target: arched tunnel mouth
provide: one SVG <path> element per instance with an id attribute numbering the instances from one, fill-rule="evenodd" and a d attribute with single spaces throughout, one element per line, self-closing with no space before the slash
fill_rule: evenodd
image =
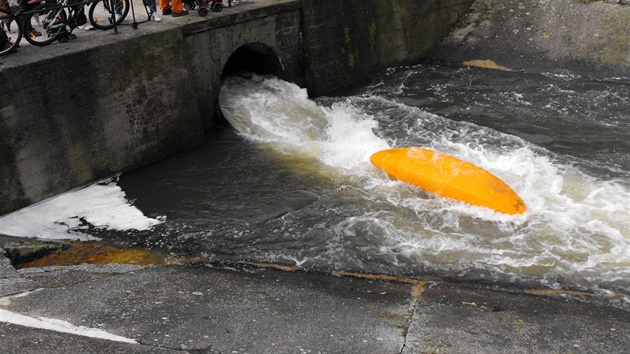
<path id="1" fill-rule="evenodd" d="M 281 77 L 284 69 L 277 55 L 271 47 L 261 43 L 248 43 L 235 50 L 226 63 L 223 70 L 221 78 L 221 85 L 227 77 L 236 76 L 240 76 L 252 73 L 260 75 L 273 75 Z M 221 110 L 219 100 L 219 94 L 217 94 L 215 100 L 215 120 L 221 124 L 229 124 L 225 118 Z"/>
<path id="2" fill-rule="evenodd" d="M 273 75 L 280 76 L 283 70 L 282 64 L 280 62 L 276 53 L 267 45 L 260 43 L 249 43 L 240 47 L 231 55 L 224 68 L 221 79 L 222 80 L 230 76 L 235 76 L 242 75 L 246 73 L 255 73 L 261 75 Z"/>

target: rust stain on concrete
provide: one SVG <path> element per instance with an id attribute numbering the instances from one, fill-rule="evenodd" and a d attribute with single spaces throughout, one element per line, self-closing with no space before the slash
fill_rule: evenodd
<path id="1" fill-rule="evenodd" d="M 403 278 L 394 276 L 358 273 L 340 271 L 338 272 L 332 272 L 332 275 L 339 276 L 355 277 L 369 279 L 374 279 L 390 281 L 401 282 L 405 283 L 416 284 L 420 282 L 420 281 L 412 279 Z"/>
<path id="2" fill-rule="evenodd" d="M 144 265 L 157 264 L 175 264 L 182 263 L 184 259 L 177 259 L 169 257 L 159 252 L 143 248 L 125 249 L 94 243 L 80 243 L 68 249 L 16 266 L 16 268 L 22 268 L 52 266 L 60 266 L 90 264 L 113 264 L 118 263 Z"/>
<path id="3" fill-rule="evenodd" d="M 425 281 L 420 281 L 415 285 L 413 286 L 412 290 L 412 294 L 413 298 L 417 300 L 421 300 L 422 299 L 422 295 L 426 289 L 426 286 L 427 282 Z"/>
<path id="4" fill-rule="evenodd" d="M 593 295 L 585 292 L 577 291 L 572 291 L 548 289 L 531 289 L 529 290 L 525 290 L 525 293 L 527 293 L 535 295 L 550 295 L 559 296 L 563 295 L 576 296 L 591 296 Z"/>
<path id="5" fill-rule="evenodd" d="M 338 272 L 334 272 L 331 274 L 337 276 L 358 277 L 356 278 L 373 279 L 405 283 L 410 284 L 414 284 L 411 290 L 411 294 L 414 299 L 418 300 L 422 299 L 422 295 L 426 289 L 427 281 L 423 281 L 393 276 L 385 275 L 365 274 L 361 273 L 345 272 L 342 271 Z"/>
<path id="6" fill-rule="evenodd" d="M 560 296 L 583 297 L 597 297 L 611 299 L 623 299 L 629 297 L 622 293 L 600 294 L 595 294 L 586 292 L 578 291 L 561 290 L 549 289 L 532 289 L 530 290 L 525 290 L 524 292 L 529 294 L 547 296 Z"/>
<path id="7" fill-rule="evenodd" d="M 469 60 L 471 61 L 466 61 L 462 64 L 469 66 L 472 66 L 486 68 L 499 70 L 506 71 L 513 71 L 513 70 L 507 67 L 498 64 L 491 60 Z"/>
<path id="8" fill-rule="evenodd" d="M 240 264 L 252 266 L 257 267 L 267 268 L 271 268 L 286 271 L 291 272 L 299 270 L 298 268 L 294 267 L 265 263 L 259 263 L 243 261 L 239 261 L 236 263 Z"/>

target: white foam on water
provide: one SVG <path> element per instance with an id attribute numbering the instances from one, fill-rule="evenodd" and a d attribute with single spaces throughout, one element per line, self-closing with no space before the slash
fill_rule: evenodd
<path id="1" fill-rule="evenodd" d="M 337 168 L 337 173 L 370 167 L 369 158 L 376 151 L 388 148 L 388 144 L 382 139 L 376 136 L 372 131 L 379 125 L 374 120 L 356 110 L 352 105 L 341 102 L 330 108 L 321 107 L 308 98 L 306 90 L 273 77 L 263 77 L 255 75 L 250 79 L 236 77 L 228 78 L 221 90 L 220 105 L 227 120 L 244 136 L 252 140 L 273 145 L 282 152 L 293 153 L 316 159 L 328 166 Z"/>
<path id="2" fill-rule="evenodd" d="M 528 211 L 522 216 L 512 217 L 444 200 L 432 201 L 442 212 L 443 223 L 431 224 L 420 240 L 410 232 L 405 236 L 410 248 L 404 252 L 411 257 L 425 260 L 439 257 L 434 262 L 437 267 L 442 267 L 450 261 L 443 253 L 453 254 L 457 261 L 451 265 L 466 269 L 491 269 L 498 272 L 538 277 L 542 284 L 554 284 L 559 277 L 573 282 L 590 286 L 608 282 L 625 291 L 630 291 L 630 189 L 627 181 L 602 179 L 591 176 L 570 165 L 564 164 L 538 148 L 526 144 L 505 149 L 493 145 L 486 148 L 469 141 L 462 143 L 437 137 L 430 146 L 436 150 L 443 151 L 488 170 L 510 185 L 522 198 L 528 206 Z M 472 222 L 472 228 L 462 224 L 462 216 L 466 214 L 484 220 L 495 222 L 494 228 L 487 224 Z M 411 199 L 398 204 L 410 208 L 416 202 Z M 457 235 L 459 242 L 453 242 L 451 235 Z M 448 245 L 437 249 L 433 244 Z M 506 137 L 511 141 L 518 138 Z"/>
<path id="3" fill-rule="evenodd" d="M 115 182 L 109 181 L 94 184 L 81 189 L 60 195 L 0 217 L 0 233 L 13 236 L 24 237 L 35 237 L 45 239 L 71 239 L 88 240 L 99 239 L 85 232 L 88 226 L 86 223 L 100 229 L 123 230 L 147 230 L 163 221 L 146 217 L 142 212 L 127 201 L 124 192 Z"/>

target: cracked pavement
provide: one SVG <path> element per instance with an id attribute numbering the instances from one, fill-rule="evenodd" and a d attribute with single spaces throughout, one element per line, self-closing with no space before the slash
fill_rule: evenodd
<path id="1" fill-rule="evenodd" d="M 361 353 L 537 353 L 560 352 L 588 353 L 593 352 L 622 353 L 630 346 L 630 312 L 620 308 L 624 299 L 590 299 L 584 294 L 533 295 L 520 290 L 500 291 L 473 285 L 418 281 L 385 277 L 365 277 L 354 274 L 330 274 L 300 271 L 289 271 L 243 264 L 205 264 L 141 266 L 131 265 L 90 265 L 32 268 L 15 270 L 5 258 L 0 257 L 0 345 L 5 353 L 51 353 L 70 352 L 93 353 Z M 14 314 L 68 328 L 67 332 L 20 323 L 8 314 Z M 91 330 L 106 334 L 98 338 L 91 335 Z"/>

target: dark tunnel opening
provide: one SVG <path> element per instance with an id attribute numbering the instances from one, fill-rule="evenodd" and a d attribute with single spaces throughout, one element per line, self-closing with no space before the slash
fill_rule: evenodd
<path id="1" fill-rule="evenodd" d="M 222 76 L 222 80 L 230 76 L 235 76 L 250 72 L 262 75 L 270 74 L 280 76 L 283 70 L 283 68 L 275 52 L 269 46 L 259 43 L 251 43 L 242 46 L 235 51 L 225 65 Z"/>
<path id="2" fill-rule="evenodd" d="M 221 78 L 221 84 L 225 78 L 232 76 L 239 76 L 251 73 L 255 73 L 261 75 L 275 75 L 280 77 L 284 69 L 276 53 L 267 45 L 260 43 L 249 43 L 238 48 L 230 57 L 224 67 Z M 215 108 L 214 121 L 222 125 L 229 124 L 225 118 L 220 108 L 219 100 L 219 96 L 217 93 L 214 106 Z"/>

